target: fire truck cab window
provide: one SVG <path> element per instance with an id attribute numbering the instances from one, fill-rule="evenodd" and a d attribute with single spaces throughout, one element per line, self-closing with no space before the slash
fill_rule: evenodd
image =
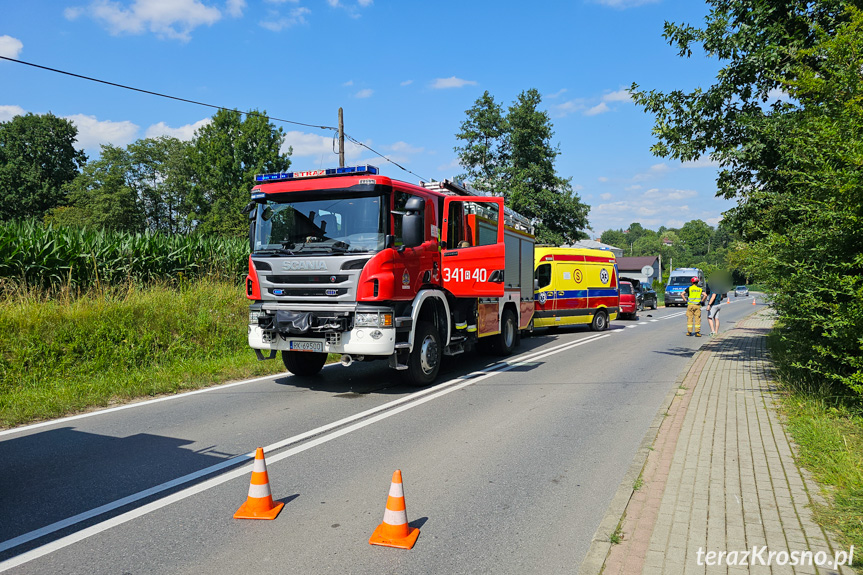
<path id="1" fill-rule="evenodd" d="M 392 228 L 395 239 L 395 245 L 399 246 L 403 245 L 403 239 L 402 235 L 403 225 L 403 217 L 407 201 L 413 197 L 419 197 L 400 191 L 394 191 L 393 195 L 392 224 Z"/>
<path id="2" fill-rule="evenodd" d="M 497 231 L 499 215 L 497 204 L 482 202 L 467 202 L 450 202 L 447 220 L 447 249 L 454 249 L 479 246 L 493 245 L 497 243 Z"/>

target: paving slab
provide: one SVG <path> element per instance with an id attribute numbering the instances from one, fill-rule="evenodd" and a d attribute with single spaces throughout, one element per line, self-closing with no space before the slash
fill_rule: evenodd
<path id="1" fill-rule="evenodd" d="M 837 546 L 831 535 L 815 523 L 811 510 L 813 503 L 823 503 L 816 485 L 806 471 L 798 467 L 794 458 L 795 448 L 776 410 L 778 390 L 772 378 L 772 366 L 765 342 L 775 320 L 772 311 L 765 307 L 702 346 L 667 397 L 610 508 L 579 571 L 581 575 L 725 574 L 831 574 L 846 575 L 855 573 L 850 567 L 831 565 L 836 553 L 848 550 Z M 823 553 L 830 565 L 794 564 L 792 553 Z M 614 545 L 610 539 L 616 528 L 622 540 Z"/>

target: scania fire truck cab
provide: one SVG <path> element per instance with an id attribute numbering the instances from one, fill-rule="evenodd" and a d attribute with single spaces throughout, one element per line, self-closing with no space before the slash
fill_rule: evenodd
<path id="1" fill-rule="evenodd" d="M 477 195 L 451 182 L 414 185 L 381 176 L 375 166 L 361 166 L 335 169 L 259 175 L 246 210 L 250 219 L 250 253 L 246 290 L 250 301 L 249 343 L 260 359 L 273 359 L 279 350 L 287 369 L 298 376 L 313 375 L 323 367 L 329 352 L 339 354 L 345 366 L 356 360 L 386 359 L 393 368 L 404 371 L 412 384 L 430 384 L 438 374 L 442 355 L 460 354 L 478 343 L 507 355 L 517 343 L 519 330 L 528 328 L 533 315 L 532 294 L 533 236 L 529 221 L 503 207 L 503 198 Z"/>

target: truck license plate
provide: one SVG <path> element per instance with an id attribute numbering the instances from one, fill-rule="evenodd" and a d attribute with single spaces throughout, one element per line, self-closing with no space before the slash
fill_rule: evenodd
<path id="1" fill-rule="evenodd" d="M 323 352 L 323 342 L 313 342 L 291 341 L 290 344 L 290 349 L 295 351 L 318 352 Z"/>

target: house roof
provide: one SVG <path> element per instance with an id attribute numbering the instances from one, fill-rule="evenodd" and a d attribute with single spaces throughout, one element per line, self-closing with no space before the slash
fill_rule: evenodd
<path id="1" fill-rule="evenodd" d="M 621 257 L 617 258 L 618 269 L 622 272 L 625 271 L 636 271 L 640 272 L 642 268 L 649 265 L 655 268 L 657 267 L 658 256 L 640 256 L 638 257 Z"/>

